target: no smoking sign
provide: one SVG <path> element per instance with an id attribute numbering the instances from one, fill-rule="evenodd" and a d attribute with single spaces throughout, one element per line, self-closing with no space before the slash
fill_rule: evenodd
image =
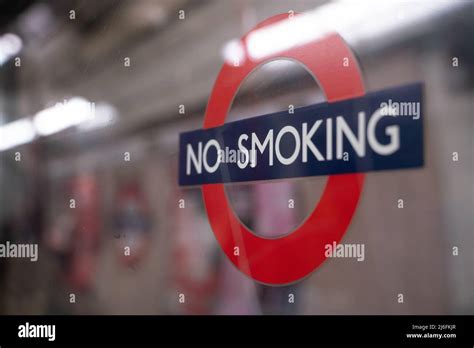
<path id="1" fill-rule="evenodd" d="M 385 102 L 421 103 L 421 84 L 366 95 L 358 63 L 350 49 L 338 34 L 330 34 L 322 38 L 261 58 L 250 57 L 237 66 L 224 64 L 218 75 L 207 106 L 203 129 L 180 134 L 180 186 L 201 185 L 203 197 L 211 227 L 223 251 L 239 270 L 253 279 L 266 284 L 281 285 L 297 281 L 308 275 L 325 261 L 325 245 L 340 242 L 351 221 L 358 204 L 364 181 L 364 172 L 378 170 L 418 167 L 423 165 L 422 119 L 399 117 L 399 109 L 380 107 Z M 256 235 L 240 222 L 229 204 L 223 183 L 303 177 L 315 175 L 329 175 L 324 191 L 317 205 L 303 224 L 286 236 L 271 239 Z M 328 102 L 298 109 L 290 117 L 287 112 L 262 116 L 226 124 L 225 121 L 232 102 L 241 84 L 247 76 L 259 66 L 276 59 L 290 59 L 303 65 L 319 83 Z M 251 33 L 288 19 L 287 13 L 266 20 L 241 38 L 244 47 Z M 236 161 L 225 161 L 220 154 L 237 152 Z M 350 161 L 343 160 L 343 154 L 349 154 Z"/>

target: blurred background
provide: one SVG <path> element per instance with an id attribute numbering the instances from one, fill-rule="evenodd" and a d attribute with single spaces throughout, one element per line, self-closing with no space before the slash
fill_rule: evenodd
<path id="1" fill-rule="evenodd" d="M 441 1 L 165 0 L 42 0 L 0 0 L 0 243 L 39 243 L 39 260 L 0 258 L 0 314 L 453 314 L 474 313 L 473 157 L 474 105 L 474 1 Z M 177 184 L 178 133 L 201 127 L 208 97 L 221 65 L 245 58 L 235 41 L 265 18 L 282 13 L 306 13 L 312 16 L 310 32 L 316 36 L 337 30 L 352 48 L 360 64 L 368 92 L 418 81 L 424 82 L 425 167 L 419 169 L 368 173 L 360 202 L 343 243 L 365 243 L 365 261 L 330 259 L 306 279 L 290 286 L 274 287 L 258 284 L 237 271 L 218 246 L 208 222 L 199 188 L 181 189 Z M 326 177 L 225 186 L 237 216 L 258 235 L 275 236 L 291 232 L 312 211 L 324 188 Z M 324 101 L 326 97 L 312 76 L 297 62 L 281 60 L 264 64 L 245 80 L 234 101 L 227 120 L 234 120 Z M 295 209 L 288 208 L 289 198 L 295 201 Z"/>

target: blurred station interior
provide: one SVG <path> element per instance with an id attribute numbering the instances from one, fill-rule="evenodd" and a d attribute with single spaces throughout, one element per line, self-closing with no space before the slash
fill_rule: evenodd
<path id="1" fill-rule="evenodd" d="M 69 0 L 0 0 L 0 242 L 39 243 L 39 261 L 0 258 L 0 314 L 474 314 L 473 143 L 474 121 L 474 2 L 458 0 L 409 1 L 203 0 Z M 178 133 L 202 127 L 207 101 L 221 66 L 238 54 L 247 59 L 234 41 L 265 19 L 280 13 L 312 15 L 307 31 L 315 36 L 336 30 L 351 47 L 360 63 L 367 92 L 418 81 L 424 82 L 424 124 L 425 166 L 420 169 L 368 173 L 357 210 L 343 242 L 365 244 L 365 261 L 328 259 L 319 269 L 298 283 L 278 288 L 259 284 L 239 272 L 222 253 L 209 224 L 199 188 L 183 189 L 177 185 Z M 306 218 L 321 196 L 327 176 L 300 180 L 226 185 L 227 196 L 240 219 L 257 234 L 273 237 L 290 232 Z M 235 120 L 325 101 L 325 97 L 317 82 L 297 61 L 279 60 L 262 65 L 243 82 L 226 120 Z M 288 209 L 288 199 L 295 201 L 295 209 Z M 277 43 L 265 42 L 262 47 L 271 47 Z M 279 40 L 295 40 L 282 34 Z M 179 294 L 185 294 L 184 304 L 179 301 Z M 132 251 L 130 255 L 123 254 L 126 246 Z M 405 207 L 397 207 L 401 198 Z"/>

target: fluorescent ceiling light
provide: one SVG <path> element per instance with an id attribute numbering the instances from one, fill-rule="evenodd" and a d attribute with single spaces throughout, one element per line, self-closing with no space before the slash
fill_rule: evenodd
<path id="1" fill-rule="evenodd" d="M 20 145 L 30 142 L 35 139 L 35 130 L 32 121 L 28 118 L 25 118 L 0 126 L 0 152 L 14 147 Z"/>
<path id="2" fill-rule="evenodd" d="M 77 125 L 94 118 L 94 104 L 80 97 L 75 97 L 66 102 L 57 104 L 54 107 L 48 108 L 36 114 L 33 121 L 38 134 L 42 136 L 47 136 Z"/>
<path id="3" fill-rule="evenodd" d="M 78 125 L 78 129 L 82 131 L 87 131 L 107 126 L 113 123 L 117 120 L 117 110 L 111 105 L 107 103 L 98 103 L 94 110 L 94 117 Z"/>
<path id="4" fill-rule="evenodd" d="M 69 100 L 38 112 L 33 118 L 25 118 L 5 124 L 0 126 L 0 152 L 32 141 L 38 136 L 48 136 L 61 131 L 75 126 L 80 130 L 89 130 L 104 127 L 116 121 L 118 112 L 113 106 L 107 103 L 100 103 L 96 106 L 92 103 L 81 97 L 75 97 Z"/>
<path id="5" fill-rule="evenodd" d="M 228 41 L 224 46 L 222 50 L 222 54 L 227 64 L 232 65 L 239 65 L 244 63 L 245 55 L 245 48 L 241 41 L 237 39 L 233 39 L 235 40 Z"/>
<path id="6" fill-rule="evenodd" d="M 250 60 L 258 61 L 295 47 L 300 46 L 319 39 L 331 33 L 338 32 L 350 45 L 355 45 L 361 42 L 372 42 L 379 39 L 387 41 L 408 30 L 420 30 L 421 26 L 429 19 L 444 12 L 463 5 L 463 1 L 457 0 L 450 1 L 436 0 L 429 2 L 420 0 L 398 1 L 365 0 L 357 1 L 350 1 L 346 0 L 331 2 L 316 9 L 274 24 L 255 30 L 248 35 L 244 44 Z M 236 59 L 244 60 L 240 55 L 245 52 L 234 39 L 230 41 L 225 45 L 222 53 L 226 62 L 232 62 Z"/>
<path id="7" fill-rule="evenodd" d="M 2 65 L 12 57 L 19 53 L 22 48 L 23 44 L 21 39 L 17 34 L 8 33 L 0 36 L 0 65 Z"/>

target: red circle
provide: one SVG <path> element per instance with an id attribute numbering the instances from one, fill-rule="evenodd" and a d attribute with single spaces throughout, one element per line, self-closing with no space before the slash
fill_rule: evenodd
<path id="1" fill-rule="evenodd" d="M 202 184 L 203 197 L 210 223 L 217 239 L 225 254 L 240 271 L 257 281 L 268 284 L 279 285 L 291 283 L 308 275 L 325 260 L 325 245 L 340 241 L 348 226 L 357 206 L 364 180 L 364 174 L 329 175 L 324 191 L 318 204 L 304 223 L 290 234 L 276 239 L 270 239 L 253 234 L 239 221 L 228 202 L 223 184 Z M 293 59 L 304 65 L 307 69 L 319 82 L 329 102 L 365 95 L 363 83 L 357 62 L 350 49 L 338 34 L 330 34 L 325 37 L 271 56 L 259 61 L 254 61 L 248 58 L 239 66 L 224 64 L 220 71 L 213 88 L 205 113 L 204 128 L 218 127 L 224 124 L 228 111 L 241 83 L 257 66 L 274 59 Z M 257 29 L 288 18 L 288 14 L 282 14 L 270 18 L 258 25 L 251 32 Z M 240 40 L 244 44 L 250 31 Z M 234 252 L 238 246 L 238 255 Z"/>

